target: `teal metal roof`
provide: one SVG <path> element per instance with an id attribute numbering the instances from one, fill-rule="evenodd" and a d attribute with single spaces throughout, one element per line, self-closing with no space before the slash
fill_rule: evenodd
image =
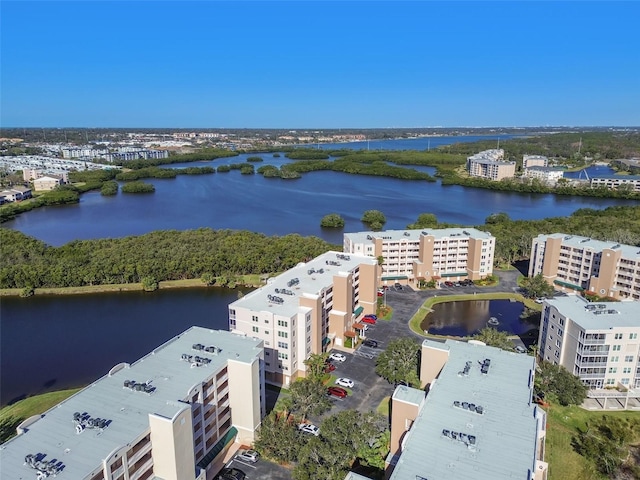
<path id="1" fill-rule="evenodd" d="M 229 443 L 233 441 L 238 432 L 236 428 L 232 426 L 226 434 L 220 438 L 220 439 L 212 448 L 203 458 L 200 462 L 198 462 L 197 466 L 204 469 L 218 456 Z"/>
<path id="2" fill-rule="evenodd" d="M 357 316 L 361 314 L 364 310 L 365 309 L 361 306 L 354 310 L 354 315 Z"/>

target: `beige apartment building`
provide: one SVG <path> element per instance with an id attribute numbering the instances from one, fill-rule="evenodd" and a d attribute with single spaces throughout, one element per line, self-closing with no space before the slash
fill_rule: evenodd
<path id="1" fill-rule="evenodd" d="M 50 191 L 54 189 L 63 183 L 62 179 L 57 177 L 49 176 L 43 176 L 33 180 L 34 190 L 39 191 Z"/>
<path id="2" fill-rule="evenodd" d="M 523 155 L 523 169 L 534 167 L 548 167 L 548 159 L 546 156 L 538 155 Z"/>
<path id="3" fill-rule="evenodd" d="M 600 389 L 610 387 L 640 388 L 640 302 L 603 302 L 591 303 L 579 296 L 572 295 L 545 300 L 542 316 L 538 342 L 540 358 L 553 363 L 561 365 L 578 377 L 592 389 Z"/>
<path id="4" fill-rule="evenodd" d="M 193 326 L 132 364 L 122 363 L 114 367 L 106 375 L 43 414 L 26 420 L 18 428 L 19 435 L 0 447 L 0 478 L 8 480 L 54 476 L 71 480 L 211 480 L 222 467 L 225 454 L 242 444 L 250 444 L 265 412 L 265 402 L 262 342 L 255 338 Z"/>
<path id="5" fill-rule="evenodd" d="M 504 161 L 504 149 L 493 149 L 487 150 L 471 156 L 467 158 L 467 170 L 470 176 L 475 177 L 480 177 L 498 181 L 504 178 L 510 178 L 515 176 L 516 162 L 510 161 Z"/>
<path id="6" fill-rule="evenodd" d="M 596 240 L 586 237 L 556 233 L 548 235 L 542 234 L 533 239 L 529 267 L 529 278 L 541 273 L 546 280 L 558 289 L 565 291 L 584 291 L 603 297 L 618 299 L 640 300 L 640 247 L 626 245 Z"/>
<path id="7" fill-rule="evenodd" d="M 621 187 L 627 189 L 631 192 L 640 192 L 640 175 L 611 175 L 611 176 L 592 178 L 590 184 L 592 188 L 601 188 L 603 187 L 612 190 L 619 190 Z"/>
<path id="8" fill-rule="evenodd" d="M 377 308 L 378 265 L 376 259 L 333 251 L 325 253 L 306 263 L 302 263 L 278 276 L 269 280 L 268 284 L 246 295 L 229 305 L 229 327 L 231 331 L 238 331 L 264 342 L 265 354 L 265 380 L 271 384 L 287 385 L 296 378 L 305 375 L 306 367 L 303 361 L 311 355 L 324 352 L 335 346 L 342 347 L 364 335 L 366 326 L 358 321 L 364 314 L 375 313 Z"/>
<path id="9" fill-rule="evenodd" d="M 467 278 L 474 280 L 482 279 L 492 274 L 495 245 L 495 239 L 490 233 L 471 228 L 450 228 L 446 229 L 400 230 L 390 230 L 382 232 L 368 232 L 348 233 L 343 235 L 343 249 L 346 253 L 369 256 L 383 259 L 380 281 L 382 285 L 398 282 L 402 284 L 412 284 L 422 280 L 427 282 L 433 280 L 440 281 L 450 280 L 455 281 Z"/>
<path id="10" fill-rule="evenodd" d="M 480 342 L 436 341 L 424 340 L 422 344 L 420 377 L 424 390 L 399 385 L 392 396 L 390 452 L 386 462 L 386 478 L 393 480 L 443 480 L 460 479 L 491 480 L 512 479 L 543 480 L 547 478 L 548 466 L 545 461 L 546 413 L 532 401 L 535 370 L 535 361 L 533 357 L 487 346 Z"/>

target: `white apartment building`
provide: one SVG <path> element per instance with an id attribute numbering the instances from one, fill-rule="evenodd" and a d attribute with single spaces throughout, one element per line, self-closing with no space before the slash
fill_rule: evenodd
<path id="1" fill-rule="evenodd" d="M 551 184 L 556 184 L 559 179 L 563 178 L 564 173 L 562 169 L 550 167 L 538 166 L 532 166 L 524 169 L 523 173 L 523 177 L 528 178 L 536 178 L 546 183 Z"/>
<path id="2" fill-rule="evenodd" d="M 523 155 L 523 169 L 534 167 L 548 167 L 548 159 L 546 156 L 538 155 Z"/>
<path id="3" fill-rule="evenodd" d="M 338 252 L 327 252 L 306 263 L 302 263 L 274 278 L 270 279 L 268 284 L 246 295 L 229 305 L 229 327 L 231 331 L 240 331 L 265 343 L 265 378 L 267 382 L 286 386 L 298 376 L 304 376 L 306 369 L 304 361 L 309 355 L 323 352 L 334 346 L 343 347 L 363 335 L 365 326 L 358 321 L 361 315 L 377 312 L 377 260 L 369 257 L 350 255 Z"/>
<path id="4" fill-rule="evenodd" d="M 250 444 L 265 412 L 265 402 L 262 342 L 255 338 L 193 326 L 132 364 L 122 363 L 115 366 L 106 375 L 44 413 L 26 420 L 18 428 L 19 435 L 0 446 L 0 476 L 3 480 L 40 479 L 54 476 L 63 480 L 211 480 L 224 465 L 224 457 L 242 444 Z"/>
<path id="5" fill-rule="evenodd" d="M 579 296 L 571 295 L 545 300 L 542 315 L 538 344 L 540 358 L 561 365 L 578 377 L 592 389 L 622 386 L 629 388 L 640 388 L 640 302 L 603 302 L 591 303 Z"/>
<path id="6" fill-rule="evenodd" d="M 622 187 L 629 188 L 633 192 L 640 192 L 640 176 L 636 175 L 614 175 L 612 176 L 592 178 L 590 184 L 592 188 L 598 188 L 605 187 L 614 190 Z"/>
<path id="7" fill-rule="evenodd" d="M 504 178 L 515 177 L 516 162 L 510 161 L 504 161 L 504 149 L 492 149 L 480 152 L 467 158 L 467 170 L 472 177 L 480 177 L 498 181 Z"/>
<path id="8" fill-rule="evenodd" d="M 466 278 L 477 280 L 493 274 L 493 263 L 495 247 L 495 239 L 490 233 L 471 228 L 448 228 L 446 229 L 400 230 L 389 230 L 381 232 L 369 231 L 343 234 L 343 251 L 351 254 L 364 255 L 383 259 L 380 282 L 385 282 L 410 284 L 422 280 L 460 280 Z"/>
<path id="9" fill-rule="evenodd" d="M 584 291 L 603 297 L 618 299 L 640 300 L 640 247 L 602 241 L 580 236 L 557 233 L 548 235 L 542 234 L 533 239 L 528 274 L 530 278 L 541 273 L 546 280 L 558 289 L 565 291 Z"/>

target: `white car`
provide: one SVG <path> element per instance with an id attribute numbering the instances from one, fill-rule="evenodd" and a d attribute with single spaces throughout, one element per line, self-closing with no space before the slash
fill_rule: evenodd
<path id="1" fill-rule="evenodd" d="M 526 353 L 527 351 L 527 350 L 524 346 L 520 345 L 518 345 L 514 347 L 514 350 L 518 353 Z"/>
<path id="2" fill-rule="evenodd" d="M 340 386 L 349 388 L 353 388 L 354 384 L 353 380 L 352 380 L 348 378 L 338 378 L 335 382 L 335 384 Z"/>
<path id="3" fill-rule="evenodd" d="M 303 432 L 312 434 L 316 436 L 318 436 L 320 431 L 319 427 L 316 426 L 312 424 L 311 424 L 302 423 L 297 426 L 298 430 Z"/>
<path id="4" fill-rule="evenodd" d="M 257 462 L 259 458 L 259 454 L 257 451 L 253 450 L 241 450 L 236 454 L 235 458 L 239 460 L 251 463 L 255 463 Z"/>
<path id="5" fill-rule="evenodd" d="M 343 362 L 346 360 L 346 356 L 344 354 L 335 352 L 329 355 L 329 359 L 332 360 L 336 361 Z"/>

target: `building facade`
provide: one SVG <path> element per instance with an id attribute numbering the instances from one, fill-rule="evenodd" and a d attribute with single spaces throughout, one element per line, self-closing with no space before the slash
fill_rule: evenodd
<path id="1" fill-rule="evenodd" d="M 475 280 L 487 277 L 493 273 L 493 263 L 495 247 L 495 239 L 491 234 L 472 228 L 447 228 L 449 229 L 393 230 L 381 232 L 368 232 L 348 233 L 343 236 L 343 252 L 374 257 L 383 259 L 380 282 L 384 284 L 397 282 L 407 284 L 419 281 L 460 280 L 464 278 Z"/>
<path id="2" fill-rule="evenodd" d="M 493 149 L 480 152 L 467 158 L 467 170 L 470 176 L 475 177 L 480 177 L 498 181 L 504 178 L 515 177 L 516 162 L 510 161 L 504 161 L 504 150 L 500 149 Z"/>
<path id="3" fill-rule="evenodd" d="M 548 159 L 546 156 L 538 155 L 523 155 L 523 169 L 534 167 L 548 167 Z"/>
<path id="4" fill-rule="evenodd" d="M 165 480 L 210 480 L 223 467 L 225 454 L 242 444 L 250 444 L 265 412 L 265 401 L 262 341 L 228 332 L 192 327 L 131 365 L 124 363 L 114 366 L 108 374 L 43 414 L 26 420 L 17 428 L 20 434 L 0 447 L 1 479 L 8 479 L 56 477 L 73 480 L 141 480 L 161 478 Z"/>
<path id="5" fill-rule="evenodd" d="M 229 327 L 231 331 L 239 331 L 263 341 L 265 349 L 265 378 L 267 382 L 280 385 L 287 385 L 298 376 L 304 376 L 306 369 L 304 361 L 311 354 L 322 353 L 334 346 L 343 347 L 363 335 L 365 326 L 357 321 L 362 315 L 376 312 L 378 267 L 376 259 L 363 256 L 348 255 L 340 252 L 327 252 L 307 263 L 303 263 L 272 279 L 264 286 L 246 295 L 229 305 Z"/>
<path id="6" fill-rule="evenodd" d="M 640 300 L 640 247 L 631 246 L 596 240 L 585 237 L 556 233 L 548 235 L 539 235 L 533 239 L 529 267 L 529 278 L 541 273 L 546 280 L 559 290 L 584 291 L 603 297 L 618 299 Z"/>
<path id="7" fill-rule="evenodd" d="M 523 177 L 528 178 L 536 178 L 548 184 L 555 184 L 563 177 L 564 173 L 562 169 L 560 169 L 551 167 L 535 166 L 524 168 Z"/>
<path id="8" fill-rule="evenodd" d="M 627 189 L 631 192 L 640 192 L 640 175 L 612 175 L 612 176 L 592 178 L 590 184 L 592 188 L 601 188 L 603 187 L 608 189 L 617 190 L 622 188 Z"/>
<path id="9" fill-rule="evenodd" d="M 601 302 L 591 303 L 579 296 L 572 295 L 545 300 L 542 315 L 538 342 L 540 358 L 553 363 L 561 365 L 578 377 L 592 389 L 622 386 L 626 388 L 640 388 L 640 302 Z"/>
<path id="10" fill-rule="evenodd" d="M 546 413 L 532 402 L 535 367 L 534 357 L 506 351 L 477 342 L 461 342 L 448 340 L 443 343 L 428 340 L 422 342 L 420 379 L 425 390 L 398 385 L 392 397 L 390 452 L 386 462 L 386 478 L 393 480 L 414 480 L 419 479 L 440 480 L 461 479 L 488 480 L 513 479 L 546 480 L 548 465 L 544 461 L 546 429 Z"/>
<path id="11" fill-rule="evenodd" d="M 35 191 L 49 191 L 54 189 L 63 183 L 62 179 L 58 177 L 47 176 L 43 176 L 32 181 Z"/>

